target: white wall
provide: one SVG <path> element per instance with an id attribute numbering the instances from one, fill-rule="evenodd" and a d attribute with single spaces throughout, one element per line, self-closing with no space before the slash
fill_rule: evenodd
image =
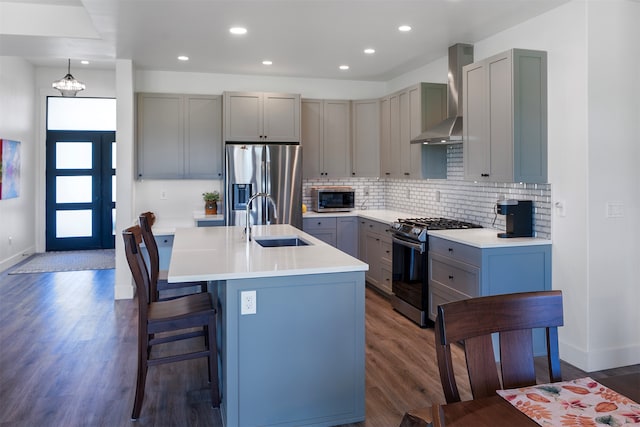
<path id="1" fill-rule="evenodd" d="M 637 222 L 640 217 L 640 139 L 640 49 L 637 44 L 640 39 L 640 3 L 627 2 L 590 2 L 587 11 L 588 57 L 588 125 L 587 178 L 588 186 L 587 221 L 589 233 L 588 252 L 589 279 L 588 330 L 588 366 L 598 370 L 602 366 L 620 365 L 639 362 L 640 356 L 640 262 L 640 227 Z M 607 205 L 610 201 L 622 205 L 622 217 L 607 217 Z"/>
<path id="2" fill-rule="evenodd" d="M 637 137 L 640 115 L 638 105 L 638 32 L 636 23 L 640 21 L 640 4 L 623 0 L 605 1 L 575 1 L 475 44 L 475 58 L 480 59 L 513 47 L 547 50 L 548 54 L 548 111 L 549 175 L 554 201 L 562 201 L 566 207 L 566 217 L 552 216 L 553 259 L 553 287 L 563 290 L 565 323 L 560 333 L 561 358 L 587 371 L 640 363 L 640 313 L 637 308 L 640 300 L 638 283 L 640 251 L 638 245 L 638 186 L 640 182 L 637 165 L 640 160 Z M 607 219 L 605 215 L 606 201 L 620 201 L 624 203 L 625 218 Z"/>
<path id="3" fill-rule="evenodd" d="M 174 72 L 138 70 L 136 74 L 135 86 L 137 92 L 163 92 L 207 94 L 221 94 L 225 91 L 248 91 L 271 92 L 298 93 L 304 98 L 345 99 L 364 99 L 375 98 L 385 95 L 386 86 L 384 82 L 367 82 L 361 81 L 279 77 L 198 73 L 182 73 Z"/>
<path id="4" fill-rule="evenodd" d="M 0 138 L 20 141 L 21 171 L 20 193 L 18 198 L 0 200 L 0 272 L 23 259 L 24 254 L 34 253 L 35 247 L 35 175 L 36 141 L 35 122 L 36 114 L 34 80 L 34 68 L 26 61 L 20 58 L 0 56 Z"/>

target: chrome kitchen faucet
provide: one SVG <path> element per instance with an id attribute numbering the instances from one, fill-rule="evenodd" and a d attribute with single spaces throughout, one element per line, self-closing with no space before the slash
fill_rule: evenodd
<path id="1" fill-rule="evenodd" d="M 276 219 L 278 218 L 277 211 L 277 207 L 275 202 L 269 193 L 256 193 L 249 199 L 246 205 L 246 224 L 245 228 L 246 240 L 248 244 L 251 240 L 251 229 L 250 220 L 251 204 L 255 199 L 260 197 L 264 197 L 271 202 L 274 211 L 273 214 L 273 218 Z"/>

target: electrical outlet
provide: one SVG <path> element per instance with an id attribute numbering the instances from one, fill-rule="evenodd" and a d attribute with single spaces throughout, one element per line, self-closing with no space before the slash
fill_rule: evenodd
<path id="1" fill-rule="evenodd" d="M 411 193 L 410 189 L 406 189 L 406 198 L 409 199 L 411 198 Z"/>
<path id="2" fill-rule="evenodd" d="M 160 195 L 160 199 L 163 200 L 167 200 L 167 194 L 165 190 L 162 190 Z"/>
<path id="3" fill-rule="evenodd" d="M 11 245 L 12 245 L 12 236 L 9 236 L 8 239 L 8 244 Z"/>
<path id="4" fill-rule="evenodd" d="M 252 291 L 241 291 L 241 315 L 256 314 L 257 312 L 257 308 L 256 291 L 254 290 Z"/>
<path id="5" fill-rule="evenodd" d="M 365 187 L 364 188 L 364 194 L 365 196 L 369 196 L 370 192 L 370 188 L 367 186 Z"/>

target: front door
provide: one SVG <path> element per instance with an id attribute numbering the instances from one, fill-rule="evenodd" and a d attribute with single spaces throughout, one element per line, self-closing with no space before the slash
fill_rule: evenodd
<path id="1" fill-rule="evenodd" d="M 115 242 L 115 131 L 61 131 L 47 130 L 46 157 L 46 251 L 114 248 Z"/>

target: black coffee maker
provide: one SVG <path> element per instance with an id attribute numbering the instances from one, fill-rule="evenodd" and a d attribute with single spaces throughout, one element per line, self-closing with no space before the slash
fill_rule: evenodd
<path id="1" fill-rule="evenodd" d="M 533 212 L 531 200 L 521 200 L 507 199 L 498 201 L 496 207 L 497 214 L 506 215 L 506 232 L 497 234 L 498 237 L 502 238 L 525 237 L 533 237 Z"/>

